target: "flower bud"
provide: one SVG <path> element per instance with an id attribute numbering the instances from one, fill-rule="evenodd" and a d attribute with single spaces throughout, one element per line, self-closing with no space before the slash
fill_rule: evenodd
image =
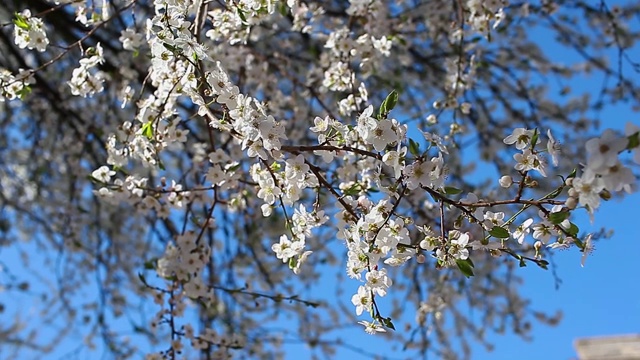
<path id="1" fill-rule="evenodd" d="M 471 104 L 467 102 L 463 102 L 460 106 L 460 109 L 463 114 L 468 115 L 470 112 L 472 104 L 471 106 Z"/>
<path id="2" fill-rule="evenodd" d="M 505 175 L 500 178 L 499 181 L 500 186 L 504 188 L 508 188 L 513 184 L 513 180 L 511 176 Z"/>
<path id="3" fill-rule="evenodd" d="M 417 255 L 416 259 L 417 263 L 422 264 L 426 261 L 426 258 L 424 254 L 421 254 Z"/>
<path id="4" fill-rule="evenodd" d="M 576 208 L 577 206 L 577 201 L 575 197 L 570 197 L 565 201 L 565 205 L 567 209 L 572 210 Z"/>
<path id="5" fill-rule="evenodd" d="M 567 178 L 565 181 L 565 185 L 568 186 L 572 186 L 573 182 L 573 178 L 571 177 L 572 178 Z"/>
<path id="6" fill-rule="evenodd" d="M 540 259 L 541 257 L 540 251 L 543 245 L 543 243 L 539 240 L 534 243 L 535 254 L 535 258 L 537 259 Z"/>
<path id="7" fill-rule="evenodd" d="M 261 212 L 262 210 L 263 217 L 268 217 L 272 215 L 273 209 L 269 204 L 262 204 L 261 207 Z"/>
<path id="8" fill-rule="evenodd" d="M 373 204 L 371 200 L 364 196 L 360 196 L 357 201 L 359 206 L 365 209 L 370 209 Z"/>
<path id="9" fill-rule="evenodd" d="M 432 248 L 432 247 L 427 239 L 425 239 L 421 241 L 419 245 L 421 249 L 427 250 L 431 250 Z"/>
<path id="10" fill-rule="evenodd" d="M 568 193 L 569 197 L 576 198 L 578 197 L 578 193 L 576 189 L 574 188 L 570 188 L 568 191 Z"/>

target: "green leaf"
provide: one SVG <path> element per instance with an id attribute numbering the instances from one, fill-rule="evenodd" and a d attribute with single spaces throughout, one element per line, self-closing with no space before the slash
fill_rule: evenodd
<path id="1" fill-rule="evenodd" d="M 244 13 L 240 8 L 239 6 L 236 6 L 236 9 L 243 25 L 248 25 L 248 23 L 246 17 Z"/>
<path id="2" fill-rule="evenodd" d="M 162 43 L 162 44 L 165 48 L 169 50 L 173 53 L 177 53 L 179 52 L 179 48 L 176 48 L 178 47 L 166 43 Z"/>
<path id="3" fill-rule="evenodd" d="M 295 257 L 293 257 L 289 259 L 288 265 L 290 269 L 294 269 L 296 266 L 298 261 L 297 260 Z"/>
<path id="4" fill-rule="evenodd" d="M 16 92 L 16 93 L 22 101 L 23 100 L 24 100 L 26 96 L 30 94 L 32 91 L 31 87 L 27 85 L 24 85 L 21 89 Z"/>
<path id="5" fill-rule="evenodd" d="M 236 164 L 226 169 L 225 170 L 225 171 L 230 172 L 234 172 L 240 168 L 241 164 L 239 163 Z"/>
<path id="6" fill-rule="evenodd" d="M 360 184 L 356 183 L 349 188 L 344 191 L 344 194 L 351 196 L 355 196 L 359 194 L 361 190 L 361 188 Z"/>
<path id="7" fill-rule="evenodd" d="M 567 231 L 571 236 L 576 237 L 577 237 L 579 230 L 579 228 L 574 223 L 570 223 L 570 226 L 568 230 L 567 228 Z"/>
<path id="8" fill-rule="evenodd" d="M 473 270 L 473 266 L 472 266 L 470 261 L 458 259 L 456 259 L 456 264 L 457 266 L 463 274 L 464 275 L 468 278 L 474 276 Z"/>
<path id="9" fill-rule="evenodd" d="M 475 266 L 473 262 L 469 256 L 465 261 L 466 261 L 470 264 L 473 269 Z"/>
<path id="10" fill-rule="evenodd" d="M 158 259 L 156 258 L 152 258 L 144 263 L 144 268 L 148 270 L 154 270 L 156 267 L 156 263 Z"/>
<path id="11" fill-rule="evenodd" d="M 489 68 L 490 65 L 489 62 L 480 60 L 480 61 L 477 62 L 476 65 L 477 68 Z"/>
<path id="12" fill-rule="evenodd" d="M 560 211 L 558 212 L 550 213 L 548 217 L 550 222 L 553 224 L 557 225 L 561 223 L 569 217 L 569 212 L 567 211 Z"/>
<path id="13" fill-rule="evenodd" d="M 151 140 L 153 137 L 153 133 L 152 122 L 150 121 L 142 125 L 142 135 L 143 135 L 149 139 Z"/>
<path id="14" fill-rule="evenodd" d="M 553 199 L 560 195 L 562 192 L 564 188 L 564 186 L 561 186 L 555 190 L 547 196 L 546 195 L 546 199 Z M 564 183 L 564 178 L 563 181 Z"/>
<path id="15" fill-rule="evenodd" d="M 288 8 L 285 2 L 281 2 L 278 11 L 279 9 L 280 14 L 284 17 L 286 17 L 288 14 Z"/>
<path id="16" fill-rule="evenodd" d="M 398 93 L 394 89 L 385 99 L 382 103 L 379 110 L 380 117 L 386 117 L 387 114 L 397 105 L 398 99 Z"/>
<path id="17" fill-rule="evenodd" d="M 454 187 L 446 186 L 444 190 L 447 195 L 456 195 L 462 193 L 462 190 Z"/>
<path id="18" fill-rule="evenodd" d="M 519 258 L 519 260 L 520 258 L 519 267 L 525 267 L 527 266 L 526 262 L 524 258 L 520 256 Z"/>
<path id="19" fill-rule="evenodd" d="M 281 165 L 279 163 L 275 162 L 273 162 L 269 167 L 272 171 L 276 172 L 280 170 L 281 169 Z"/>
<path id="20" fill-rule="evenodd" d="M 413 156 L 418 157 L 420 156 L 420 152 L 419 147 L 420 147 L 419 143 L 418 143 L 412 139 L 409 139 L 409 151 Z"/>
<path id="21" fill-rule="evenodd" d="M 548 261 L 544 260 L 538 260 L 537 263 L 538 266 L 546 270 L 548 270 Z"/>
<path id="22" fill-rule="evenodd" d="M 393 325 L 392 321 L 390 317 L 384 318 L 379 318 L 379 319 L 385 327 L 392 329 L 392 330 L 396 330 L 394 325 Z"/>
<path id="23" fill-rule="evenodd" d="M 27 20 L 24 16 L 19 13 L 15 12 L 13 22 L 17 27 L 26 31 L 29 31 L 31 27 Z"/>
<path id="24" fill-rule="evenodd" d="M 508 230 L 500 226 L 494 226 L 493 228 L 488 231 L 491 236 L 502 239 L 511 237 L 510 236 L 510 234 Z"/>
<path id="25" fill-rule="evenodd" d="M 539 137 L 538 129 L 536 127 L 534 130 L 534 135 L 532 136 L 531 143 L 531 148 L 534 149 L 538 141 Z"/>
<path id="26" fill-rule="evenodd" d="M 570 174 L 569 174 L 567 178 L 575 178 L 577 174 L 577 170 L 575 167 Z"/>

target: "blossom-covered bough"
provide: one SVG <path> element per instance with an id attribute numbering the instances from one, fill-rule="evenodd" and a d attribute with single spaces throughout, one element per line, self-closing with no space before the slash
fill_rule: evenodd
<path id="1" fill-rule="evenodd" d="M 395 345 L 402 356 L 433 354 L 443 358 L 469 358 L 471 340 L 487 345 L 488 333 L 510 331 L 527 338 L 533 320 L 554 324 L 559 318 L 535 310 L 517 291 L 518 268 L 530 264 L 547 270 L 557 248 L 582 253 L 582 265 L 597 240 L 607 234 L 581 232 L 573 214 L 585 211 L 596 224 L 600 201 L 634 191 L 640 158 L 639 121 L 632 119 L 601 130 L 598 110 L 620 103 L 637 111 L 640 97 L 634 78 L 639 66 L 632 57 L 640 29 L 628 23 L 640 6 L 572 1 L 515 2 L 470 0 L 439 1 L 103 0 L 10 0 L 0 12 L 0 125 L 0 190 L 2 246 L 22 256 L 22 263 L 2 259 L 4 290 L 21 296 L 38 295 L 43 324 L 25 323 L 22 308 L 3 302 L 14 319 L 0 326 L 0 341 L 17 353 L 60 351 L 60 346 L 103 346 L 117 358 L 176 358 L 275 357 L 287 350 L 286 343 L 304 342 L 317 352 L 330 355 L 343 348 L 374 356 L 365 346 L 339 340 L 354 325 Z M 548 36 L 574 58 L 560 63 L 541 44 Z M 569 85 L 590 74 L 596 80 L 584 90 Z"/>

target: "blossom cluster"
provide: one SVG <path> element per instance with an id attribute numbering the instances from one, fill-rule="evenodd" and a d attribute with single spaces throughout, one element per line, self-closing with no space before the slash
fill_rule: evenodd
<path id="1" fill-rule="evenodd" d="M 636 183 L 636 179 L 631 169 L 621 163 L 619 155 L 623 150 L 631 148 L 632 141 L 637 142 L 637 138 L 640 127 L 629 122 L 625 129 L 625 136 L 620 136 L 610 129 L 605 130 L 601 137 L 588 140 L 585 146 L 587 154 L 587 162 L 583 168 L 583 174 L 568 183 L 571 187 L 570 196 L 592 213 L 599 207 L 603 191 L 614 192 L 625 191 L 630 194 Z M 640 151 L 635 146 L 633 161 L 640 166 Z M 571 201 L 570 206 L 574 206 Z"/>
<path id="2" fill-rule="evenodd" d="M 40 52 L 46 51 L 49 41 L 46 33 L 44 24 L 42 20 L 33 16 L 29 10 L 25 10 L 15 15 L 14 24 L 15 43 L 19 48 L 36 49 Z"/>
<path id="3" fill-rule="evenodd" d="M 33 73 L 27 70 L 21 69 L 15 76 L 8 70 L 0 68 L 0 102 L 4 102 L 6 100 L 12 100 L 17 98 L 21 98 L 27 95 L 32 91 L 30 85 L 35 84 Z"/>
<path id="4" fill-rule="evenodd" d="M 572 196 L 587 193 L 580 185 L 585 177 L 600 182 L 610 181 L 608 175 L 618 164 L 608 154 L 617 155 L 626 145 L 611 148 L 611 152 L 592 155 L 582 177 L 570 176 L 565 186 L 570 187 L 567 203 L 545 198 L 536 203 L 540 221 L 529 218 L 513 229 L 514 217 L 507 219 L 504 211 L 494 211 L 494 203 L 484 201 L 471 192 L 463 200 L 455 201 L 446 197 L 447 166 L 445 156 L 449 153 L 445 139 L 432 132 L 422 132 L 429 148 L 423 151 L 412 149 L 410 158 L 408 149 L 414 145 L 407 141 L 407 126 L 387 116 L 395 101 L 391 94 L 377 115 L 370 104 L 357 114 L 354 125 L 350 126 L 330 117 L 316 117 L 311 131 L 316 134 L 318 145 L 311 149 L 327 163 L 337 160 L 345 165 L 337 167 L 335 172 L 343 192 L 355 191 L 359 196 L 346 195 L 340 198 L 343 209 L 337 217 L 338 237 L 344 240 L 348 256 L 346 267 L 348 276 L 364 282 L 352 297 L 357 316 L 368 311 L 375 322 L 363 324 L 369 332 L 379 332 L 380 326 L 393 327 L 378 311 L 374 299 L 386 295 L 393 283 L 386 266 L 397 267 L 412 259 L 424 259 L 424 253 L 431 253 L 441 267 L 458 265 L 464 273 L 471 274 L 473 251 L 488 250 L 497 254 L 512 249 L 504 242 L 511 237 L 521 245 L 532 230 L 536 251 L 545 243 L 553 248 L 565 247 L 577 241 L 577 232 L 567 213 L 576 206 L 570 203 L 575 198 L 591 212 L 596 208 L 593 198 Z M 320 227 L 327 219 L 322 212 L 309 213 L 300 202 L 306 190 L 327 186 L 326 180 L 303 154 L 291 150 L 282 144 L 288 140 L 285 123 L 270 115 L 264 103 L 242 93 L 219 61 L 212 61 L 212 70 L 203 74 L 209 91 L 203 93 L 195 90 L 196 69 L 189 57 L 209 62 L 203 47 L 190 37 L 184 6 L 166 4 L 167 8 L 153 25 L 155 35 L 149 38 L 152 57 L 151 75 L 157 88 L 155 96 L 147 99 L 138 116 L 141 125 L 125 124 L 120 135 L 112 138 L 112 164 L 124 166 L 127 156 L 135 156 L 153 167 L 157 162 L 158 154 L 172 143 L 183 142 L 187 131 L 176 137 L 167 106 L 183 93 L 199 106 L 198 114 L 207 119 L 211 128 L 232 134 L 230 140 L 257 161 L 249 170 L 256 185 L 256 197 L 262 200 L 262 215 L 269 218 L 278 207 L 295 207 L 294 216 L 288 222 L 289 234 L 282 234 L 278 242 L 271 246 L 275 256 L 297 273 L 312 251 L 305 250 L 313 228 Z M 416 228 L 425 235 L 419 246 L 412 245 L 410 237 L 412 219 L 397 217 L 394 211 L 405 191 L 415 191 L 424 190 L 462 212 L 471 227 L 478 225 L 488 237 L 479 239 L 474 233 L 454 229 L 441 236 L 425 226 Z M 385 38 L 365 37 L 352 41 L 345 29 L 338 29 L 329 36 L 326 46 L 335 57 L 327 64 L 323 84 L 327 91 L 343 91 L 353 86 L 356 78 L 349 65 L 342 61 L 345 55 L 361 57 L 359 61 L 365 80 L 372 51 L 388 52 L 392 43 Z M 546 150 L 536 149 L 540 134 L 537 129 L 517 129 L 503 141 L 521 151 L 514 156 L 515 170 L 523 176 L 519 182 L 506 175 L 499 182 L 505 189 L 518 182 L 520 188 L 533 187 L 531 170 L 547 177 L 547 153 L 554 165 L 558 165 L 559 145 L 548 130 Z M 212 187 L 231 189 L 236 187 L 238 163 L 232 162 L 226 154 L 218 152 L 205 177 Z M 367 103 L 368 93 L 364 82 L 359 82 L 356 93 L 339 100 L 341 115 L 350 113 Z M 454 97 L 472 83 L 463 79 L 474 74 L 457 72 L 451 79 Z M 377 202 L 363 195 L 375 185 L 384 190 L 386 196 Z M 630 186 L 626 177 L 610 186 L 612 192 Z M 213 101 L 225 110 L 224 120 L 215 114 L 210 106 Z M 161 276 L 165 277 L 178 271 L 177 267 L 164 267 Z M 182 258 L 173 250 L 178 248 L 167 248 L 167 259 Z M 396 184 L 382 179 L 388 168 Z M 443 107 L 457 107 L 457 101 L 448 101 Z M 595 185 L 593 189 L 598 196 L 604 186 Z M 577 242 L 582 252 L 588 252 L 586 244 Z M 180 185 L 176 184 L 168 192 L 181 191 Z M 189 202 L 188 190 L 185 195 L 174 195 Z M 122 38 L 124 43 L 134 36 L 130 34 Z M 117 143 L 127 144 L 116 152 Z M 465 112 L 469 112 L 470 104 L 464 103 Z M 519 197 L 511 203 L 519 204 Z M 216 38 L 225 34 L 209 35 Z"/>
<path id="5" fill-rule="evenodd" d="M 97 93 L 101 93 L 104 89 L 103 84 L 106 78 L 106 74 L 101 70 L 93 70 L 104 62 L 103 49 L 99 42 L 95 47 L 88 48 L 85 52 L 85 57 L 79 61 L 80 66 L 73 70 L 71 79 L 68 83 L 72 94 L 75 95 L 85 97 L 90 97 Z"/>

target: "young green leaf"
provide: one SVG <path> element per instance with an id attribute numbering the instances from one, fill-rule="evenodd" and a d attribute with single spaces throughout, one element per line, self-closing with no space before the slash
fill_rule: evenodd
<path id="1" fill-rule="evenodd" d="M 382 103 L 379 110 L 379 114 L 381 118 L 386 117 L 387 114 L 397 105 L 398 99 L 398 94 L 394 89 L 385 99 Z"/>
<path id="2" fill-rule="evenodd" d="M 456 261 L 457 268 L 458 267 L 463 274 L 464 275 L 468 278 L 474 276 L 473 267 L 470 261 L 458 259 Z"/>
<path id="3" fill-rule="evenodd" d="M 294 269 L 296 267 L 297 263 L 297 259 L 294 257 L 293 257 L 289 259 L 288 265 L 290 269 Z"/>
<path id="4" fill-rule="evenodd" d="M 567 211 L 560 211 L 558 212 L 550 213 L 548 217 L 550 222 L 553 224 L 557 225 L 561 223 L 569 217 L 569 212 Z"/>
<path id="5" fill-rule="evenodd" d="M 488 231 L 491 236 L 502 239 L 507 238 L 509 238 L 510 234 L 508 230 L 500 226 L 494 226 L 493 228 Z"/>
<path id="6" fill-rule="evenodd" d="M 454 187 L 446 186 L 444 190 L 447 195 L 456 195 L 462 193 L 462 190 Z"/>
<path id="7" fill-rule="evenodd" d="M 538 141 L 539 137 L 538 129 L 536 127 L 534 130 L 534 133 L 531 140 L 531 148 L 534 149 Z"/>
<path id="8" fill-rule="evenodd" d="M 29 95 L 32 91 L 31 87 L 29 86 L 23 86 L 21 89 L 16 92 L 16 93 L 21 100 L 24 100 L 27 95 Z"/>
<path id="9" fill-rule="evenodd" d="M 395 330 L 395 326 L 394 326 L 390 317 L 386 317 L 388 318 L 381 318 L 379 319 L 385 327 L 389 328 L 393 330 Z"/>
<path id="10" fill-rule="evenodd" d="M 568 230 L 567 231 L 571 236 L 576 237 L 577 237 L 579 230 L 579 229 L 574 223 L 570 223 L 570 226 Z"/>
<path id="11" fill-rule="evenodd" d="M 558 197 L 562 192 L 564 188 L 565 187 L 559 187 L 551 193 L 545 198 L 550 199 L 554 199 Z"/>
<path id="12" fill-rule="evenodd" d="M 241 7 L 236 6 L 236 8 L 239 18 L 240 18 L 243 25 L 248 25 L 247 18 L 246 20 L 246 15 L 244 13 L 240 8 Z"/>
<path id="13" fill-rule="evenodd" d="M 419 143 L 418 143 L 412 139 L 409 139 L 409 151 L 413 156 L 418 157 L 420 156 L 420 152 L 419 147 L 420 147 Z"/>
<path id="14" fill-rule="evenodd" d="M 163 46 L 167 49 L 173 53 L 178 53 L 180 49 L 173 45 L 166 43 L 162 43 Z"/>
<path id="15" fill-rule="evenodd" d="M 548 261 L 544 260 L 539 260 L 536 262 L 539 267 L 543 269 L 548 270 Z"/>
<path id="16" fill-rule="evenodd" d="M 18 27 L 23 30 L 28 31 L 30 30 L 30 25 L 25 17 L 19 13 L 15 13 L 14 16 L 13 23 Z"/>
<path id="17" fill-rule="evenodd" d="M 149 139 L 151 140 L 153 137 L 153 130 L 151 120 L 143 125 L 141 130 L 143 135 Z"/>
<path id="18" fill-rule="evenodd" d="M 154 270 L 156 267 L 156 263 L 158 259 L 156 258 L 154 258 L 149 260 L 144 263 L 144 268 L 148 270 Z"/>

